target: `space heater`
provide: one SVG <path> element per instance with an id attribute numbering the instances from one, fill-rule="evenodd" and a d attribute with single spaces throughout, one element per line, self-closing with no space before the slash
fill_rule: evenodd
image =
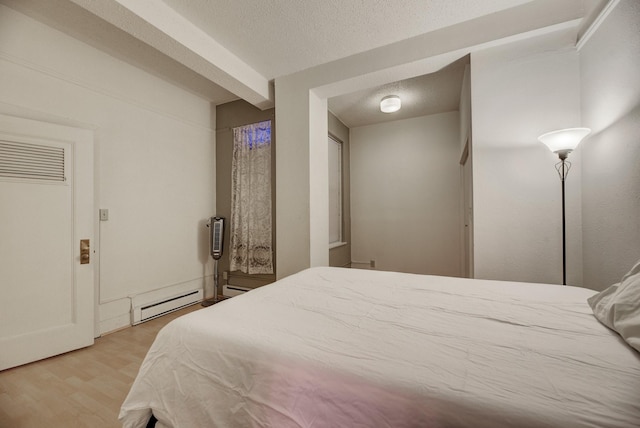
<path id="1" fill-rule="evenodd" d="M 214 260 L 214 294 L 212 299 L 205 300 L 202 304 L 204 306 L 209 306 L 218 302 L 218 260 L 222 257 L 223 251 L 224 227 L 224 217 L 211 217 L 206 225 L 209 229 L 210 254 Z"/>

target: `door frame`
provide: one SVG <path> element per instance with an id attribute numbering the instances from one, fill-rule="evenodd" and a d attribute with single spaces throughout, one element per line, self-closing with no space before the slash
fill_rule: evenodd
<path id="1" fill-rule="evenodd" d="M 460 161 L 460 178 L 462 187 L 461 192 L 462 199 L 461 204 L 461 209 L 462 213 L 461 217 L 462 241 L 462 267 L 461 272 L 463 277 L 474 278 L 473 221 L 473 185 L 472 168 L 473 166 L 471 152 L 471 140 L 468 136 L 464 146 Z"/>

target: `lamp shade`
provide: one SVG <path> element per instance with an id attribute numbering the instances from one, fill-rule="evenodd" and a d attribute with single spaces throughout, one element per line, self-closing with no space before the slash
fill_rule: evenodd
<path id="1" fill-rule="evenodd" d="M 401 106 L 401 99 L 396 95 L 391 95 L 383 98 L 380 103 L 380 110 L 385 113 L 391 113 L 400 110 Z"/>
<path id="2" fill-rule="evenodd" d="M 589 128 L 570 128 L 566 129 L 558 130 L 546 133 L 537 138 L 543 143 L 554 153 L 568 153 L 575 149 L 578 145 L 591 131 Z"/>

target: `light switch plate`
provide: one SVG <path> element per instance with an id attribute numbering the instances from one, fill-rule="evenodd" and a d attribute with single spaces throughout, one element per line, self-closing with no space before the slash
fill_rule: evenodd
<path id="1" fill-rule="evenodd" d="M 108 209 L 100 209 L 99 212 L 100 217 L 100 221 L 107 221 L 109 218 L 109 213 Z"/>

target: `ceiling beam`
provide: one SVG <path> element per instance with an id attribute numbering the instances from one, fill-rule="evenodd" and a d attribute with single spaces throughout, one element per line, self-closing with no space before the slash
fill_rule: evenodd
<path id="1" fill-rule="evenodd" d="M 76 4 L 170 57 L 197 73 L 226 89 L 241 98 L 262 109 L 273 107 L 274 103 L 273 86 L 268 80 L 196 26 L 162 2 L 147 0 L 102 0 L 98 2 L 91 0 L 71 0 Z"/>

